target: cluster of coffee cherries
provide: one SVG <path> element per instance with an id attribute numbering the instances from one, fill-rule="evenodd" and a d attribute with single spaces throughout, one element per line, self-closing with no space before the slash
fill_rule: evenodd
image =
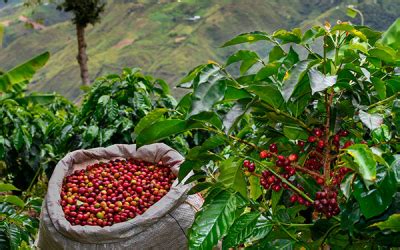
<path id="1" fill-rule="evenodd" d="M 176 177 L 171 171 L 170 167 L 166 166 L 160 161 L 156 164 L 132 159 L 126 160 L 115 159 L 108 162 L 102 162 L 87 166 L 85 169 L 75 171 L 64 179 L 60 195 L 61 199 L 60 202 L 66 218 L 72 225 L 91 226 L 108 226 L 134 218 L 139 215 L 143 214 L 147 209 L 159 200 L 167 193 Z"/>
<path id="2" fill-rule="evenodd" d="M 282 188 L 288 190 L 292 193 L 289 200 L 293 203 L 297 203 L 308 206 L 313 205 L 316 211 L 325 214 L 327 218 L 337 215 L 340 211 L 337 201 L 337 193 L 336 188 L 342 181 L 344 176 L 352 170 L 345 167 L 338 168 L 337 171 L 331 172 L 331 180 L 325 180 L 321 171 L 323 169 L 324 155 L 328 149 L 331 155 L 337 153 L 342 148 L 347 148 L 353 144 L 352 140 L 347 140 L 341 146 L 341 138 L 347 137 L 350 133 L 346 130 L 341 130 L 332 136 L 327 138 L 322 128 L 314 128 L 311 134 L 306 141 L 298 141 L 299 153 L 307 153 L 307 158 L 302 166 L 296 165 L 299 157 L 297 153 L 293 153 L 287 156 L 278 154 L 278 148 L 275 143 L 269 144 L 269 150 L 262 150 L 259 155 L 261 159 L 270 158 L 275 165 L 275 172 L 282 177 L 280 178 L 268 170 L 262 172 L 260 178 L 260 183 L 265 189 L 279 192 Z M 284 182 L 281 182 L 283 178 L 300 190 L 305 191 L 300 185 L 295 183 L 295 178 L 291 177 L 296 174 L 296 170 L 313 176 L 319 185 L 324 186 L 322 191 L 317 192 L 314 203 L 313 204 L 296 193 Z M 254 163 L 246 160 L 242 163 L 249 173 L 254 172 L 256 168 Z M 311 170 L 315 174 L 310 173 Z"/>
<path id="3" fill-rule="evenodd" d="M 331 172 L 332 182 L 333 185 L 340 185 L 340 184 L 347 173 L 351 172 L 353 170 L 345 167 L 341 167 L 335 172 Z"/>
<path id="4" fill-rule="evenodd" d="M 316 193 L 316 196 L 314 202 L 314 206 L 315 210 L 322 213 L 326 215 L 327 218 L 331 218 L 331 217 L 339 214 L 340 210 L 340 209 L 337 202 L 337 192 L 333 190 L 325 189 Z"/>

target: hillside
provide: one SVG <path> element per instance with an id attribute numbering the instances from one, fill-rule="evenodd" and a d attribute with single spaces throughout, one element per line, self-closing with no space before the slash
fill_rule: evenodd
<path id="1" fill-rule="evenodd" d="M 338 19 L 348 20 L 345 14 L 347 4 L 355 4 L 364 13 L 366 24 L 383 30 L 398 17 L 400 7 L 395 0 L 386 0 L 356 1 L 347 1 L 333 0 L 329 1 L 317 0 L 304 1 L 300 0 L 239 0 L 207 0 L 199 1 L 191 0 L 173 1 L 161 0 L 143 1 L 109 0 L 101 22 L 87 29 L 87 36 L 90 74 L 92 79 L 107 73 L 119 73 L 122 67 L 140 67 L 146 72 L 165 79 L 173 86 L 186 73 L 196 65 L 210 59 L 220 61 L 225 57 L 229 49 L 218 49 L 222 42 L 239 33 L 257 30 L 271 31 L 280 28 L 289 28 L 297 26 L 310 26 L 327 20 L 334 21 Z M 0 64 L 2 68 L 7 69 L 35 55 L 47 50 L 51 53 L 51 60 L 37 76 L 32 86 L 33 90 L 44 91 L 57 91 L 73 100 L 80 95 L 79 67 L 76 61 L 76 51 L 75 30 L 67 14 L 59 12 L 51 5 L 28 8 L 24 7 L 17 1 L 10 1 L 9 3 L 0 5 L 0 23 L 6 26 L 3 47 L 0 51 Z M 356 17 L 352 22 L 360 23 Z"/>

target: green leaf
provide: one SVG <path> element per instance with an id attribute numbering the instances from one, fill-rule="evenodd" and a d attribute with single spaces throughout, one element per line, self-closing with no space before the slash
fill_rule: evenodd
<path id="1" fill-rule="evenodd" d="M 251 98 L 252 98 L 252 96 L 249 92 L 244 89 L 234 88 L 236 87 L 231 86 L 227 86 L 226 93 L 225 91 L 224 101 L 234 101 L 242 99 Z"/>
<path id="2" fill-rule="evenodd" d="M 190 195 L 198 193 L 203 191 L 211 187 L 213 184 L 209 182 L 202 182 L 200 183 L 199 183 L 193 187 L 192 187 L 190 191 L 189 189 L 188 195 Z"/>
<path id="3" fill-rule="evenodd" d="M 134 130 L 133 135 L 133 139 L 135 139 L 141 132 L 143 130 L 161 119 L 163 116 L 168 110 L 169 109 L 163 108 L 157 108 L 159 109 L 155 109 L 150 112 L 138 122 Z"/>
<path id="4" fill-rule="evenodd" d="M 99 133 L 99 127 L 95 125 L 92 125 L 87 128 L 83 134 L 84 143 L 87 145 L 90 145 L 98 135 Z"/>
<path id="5" fill-rule="evenodd" d="M 194 169 L 194 166 L 196 166 L 198 162 L 194 161 L 192 161 L 185 159 L 185 161 L 179 166 L 179 170 L 178 177 L 179 182 L 182 182 L 187 175 Z"/>
<path id="6" fill-rule="evenodd" d="M 301 61 L 294 65 L 288 72 L 288 76 L 286 80 L 284 80 L 283 85 L 281 91 L 281 93 L 285 102 L 288 102 L 297 85 L 302 79 L 306 74 L 306 72 L 310 66 L 311 66 L 313 61 L 307 60 L 303 61 Z"/>
<path id="7" fill-rule="evenodd" d="M 186 159 L 193 160 L 204 160 L 202 158 L 204 154 L 205 153 L 209 150 L 213 149 L 224 144 L 225 144 L 227 139 L 223 136 L 219 135 L 214 135 L 204 141 L 204 142 L 201 146 L 197 146 L 191 149 L 186 156 Z"/>
<path id="8" fill-rule="evenodd" d="M 220 172 L 220 174 L 218 177 L 218 181 L 223 184 L 228 188 L 232 188 L 240 193 L 245 197 L 247 197 L 247 186 L 241 166 L 241 164 L 238 159 L 234 158 L 229 158 L 221 163 L 219 168 Z"/>
<path id="9" fill-rule="evenodd" d="M 389 230 L 393 232 L 400 232 L 400 215 L 398 212 L 397 214 L 393 214 L 385 221 L 375 223 L 370 226 L 376 226 L 380 228 L 382 230 Z"/>
<path id="10" fill-rule="evenodd" d="M 346 10 L 346 15 L 352 18 L 355 18 L 357 15 L 357 11 L 353 8 L 348 6 Z"/>
<path id="11" fill-rule="evenodd" d="M 377 143 L 388 141 L 391 139 L 391 135 L 389 129 L 389 128 L 386 124 L 382 124 L 380 127 L 372 131 L 372 136 L 373 140 Z"/>
<path id="12" fill-rule="evenodd" d="M 14 186 L 14 185 L 6 183 L 0 183 L 0 192 L 18 191 L 19 189 Z"/>
<path id="13" fill-rule="evenodd" d="M 190 117 L 190 120 L 199 121 L 206 124 L 209 124 L 215 127 L 216 129 L 221 130 L 223 127 L 223 123 L 220 117 L 216 112 L 210 111 L 203 111 L 198 114 L 194 115 Z"/>
<path id="14" fill-rule="evenodd" d="M 377 114 L 370 114 L 361 110 L 359 112 L 359 117 L 362 122 L 365 126 L 371 130 L 374 130 L 380 127 L 383 123 L 383 118 L 381 115 Z"/>
<path id="15" fill-rule="evenodd" d="M 399 50 L 400 48 L 400 18 L 398 18 L 383 34 L 381 39 L 381 43 L 390 47 L 396 50 Z"/>
<path id="16" fill-rule="evenodd" d="M 232 64 L 236 62 L 242 61 L 240 68 L 240 72 L 241 74 L 245 74 L 252 66 L 258 62 L 262 61 L 261 60 L 258 55 L 254 51 L 244 50 L 239 50 L 234 54 L 229 57 L 226 64 L 227 66 Z"/>
<path id="17" fill-rule="evenodd" d="M 157 122 L 146 128 L 140 133 L 136 139 L 136 142 L 139 147 L 143 145 L 155 142 L 166 138 L 172 135 L 178 134 L 191 129 L 203 127 L 200 123 L 195 123 L 188 121 L 176 119 L 172 119 L 170 120 L 166 120 Z"/>
<path id="18" fill-rule="evenodd" d="M 396 159 L 391 163 L 391 164 L 390 168 L 393 170 L 395 179 L 396 179 L 397 186 L 400 187 L 400 157 Z"/>
<path id="19" fill-rule="evenodd" d="M 278 73 L 278 70 L 280 65 L 277 63 L 270 63 L 266 65 L 257 72 L 255 79 L 257 81 L 263 80 L 269 77 Z"/>
<path id="20" fill-rule="evenodd" d="M 218 74 L 218 76 L 209 77 L 208 81 L 204 82 L 196 87 L 193 92 L 192 97 L 192 102 L 190 111 L 189 116 L 192 116 L 200 113 L 204 111 L 211 111 L 211 109 L 215 103 L 222 100 L 224 96 L 226 89 L 227 89 L 227 85 L 226 81 L 221 79 L 223 77 Z"/>
<path id="21" fill-rule="evenodd" d="M 341 31 L 345 31 L 353 35 L 354 36 L 358 37 L 362 40 L 364 41 L 368 40 L 366 36 L 359 30 L 358 30 L 353 26 L 347 23 L 344 23 L 336 25 L 332 28 L 331 33 L 335 33 L 334 32 L 339 30 Z"/>
<path id="22" fill-rule="evenodd" d="M 252 85 L 247 87 L 247 90 L 254 93 L 259 96 L 259 98 L 273 107 L 277 108 L 281 107 L 284 103 L 284 101 L 280 92 L 275 86 L 268 84 L 264 84 L 262 85 Z"/>
<path id="23" fill-rule="evenodd" d="M 269 63 L 271 64 L 273 62 L 278 60 L 282 58 L 286 55 L 285 51 L 281 48 L 282 47 L 277 45 L 273 47 L 269 54 Z"/>
<path id="24" fill-rule="evenodd" d="M 0 75 L 0 91 L 5 91 L 11 88 L 12 85 L 18 83 L 31 80 L 36 71 L 43 67 L 47 62 L 50 56 L 49 52 L 45 52 L 14 68 L 2 75 Z"/>
<path id="25" fill-rule="evenodd" d="M 352 191 L 351 189 L 352 183 L 354 179 L 355 174 L 353 173 L 348 175 L 347 175 L 340 185 L 341 190 L 344 196 L 348 199 L 350 198 L 351 192 Z"/>
<path id="26" fill-rule="evenodd" d="M 224 238 L 222 246 L 223 249 L 227 249 L 239 245 L 239 244 L 244 242 L 247 238 L 253 231 L 257 223 L 259 216 L 260 218 L 260 213 L 258 212 L 250 212 L 242 215 L 237 219 L 235 221 L 231 227 L 230 227 L 226 237 Z"/>
<path id="27" fill-rule="evenodd" d="M 254 227 L 253 231 L 247 238 L 247 242 L 254 242 L 264 238 L 271 232 L 272 228 L 272 226 L 271 221 L 270 221 L 262 215 L 258 218 L 258 220 L 255 227 Z"/>
<path id="28" fill-rule="evenodd" d="M 374 155 L 367 145 L 361 144 L 356 144 L 347 148 L 346 151 L 348 154 L 352 156 L 358 168 L 356 170 L 362 177 L 366 185 L 368 186 L 372 184 L 376 181 L 376 164 L 377 164 L 374 158 Z"/>
<path id="29" fill-rule="evenodd" d="M 371 80 L 377 93 L 378 93 L 379 98 L 382 100 L 386 98 L 386 85 L 384 81 L 379 78 L 375 77 L 371 77 Z"/>
<path id="30" fill-rule="evenodd" d="M 278 204 L 280 200 L 283 193 L 283 189 L 282 189 L 278 192 L 272 192 L 271 197 L 271 203 L 272 213 L 275 214 L 276 208 L 276 207 Z"/>
<path id="31" fill-rule="evenodd" d="M 5 156 L 6 151 L 6 147 L 5 143 L 6 145 L 5 139 L 4 137 L 0 135 L 0 160 L 4 158 Z"/>
<path id="32" fill-rule="evenodd" d="M 56 95 L 54 94 L 43 94 L 35 93 L 24 97 L 23 99 L 28 102 L 36 104 L 45 105 L 54 102 L 55 98 L 56 100 Z"/>
<path id="33" fill-rule="evenodd" d="M 250 191 L 249 194 L 249 198 L 254 199 L 252 200 L 257 200 L 262 194 L 262 189 L 260 183 L 260 178 L 256 176 L 252 175 L 249 178 L 248 176 L 249 183 L 249 187 Z"/>
<path id="34" fill-rule="evenodd" d="M 248 103 L 249 102 L 240 101 L 235 104 L 228 112 L 225 116 L 223 120 L 224 129 L 225 133 L 230 134 L 242 118 L 247 112 L 250 108 L 252 102 Z"/>
<path id="35" fill-rule="evenodd" d="M 227 232 L 236 219 L 237 199 L 236 195 L 227 191 L 221 191 L 212 200 L 212 201 L 204 205 L 201 211 L 196 214 L 194 222 L 189 231 L 189 249 L 194 249 L 199 250 L 203 249 L 207 250 L 212 248 Z"/>
<path id="36" fill-rule="evenodd" d="M 298 29 L 296 28 L 291 31 L 283 30 L 283 29 L 275 31 L 272 37 L 282 40 L 282 44 L 291 43 L 300 43 L 301 41 L 302 35 L 300 29 Z"/>
<path id="37" fill-rule="evenodd" d="M 337 79 L 337 75 L 332 76 L 328 76 L 324 75 L 319 71 L 318 70 L 313 68 L 309 72 L 310 83 L 312 92 L 312 94 L 323 91 L 328 88 L 332 86 L 336 83 Z"/>
<path id="38" fill-rule="evenodd" d="M 98 138 L 100 147 L 106 144 L 117 131 L 117 129 L 113 128 L 109 129 L 101 129 Z"/>
<path id="39" fill-rule="evenodd" d="M 14 128 L 13 136 L 12 140 L 14 148 L 17 150 L 20 150 L 24 144 L 24 140 L 23 133 L 22 129 L 19 127 L 15 129 Z"/>
<path id="40" fill-rule="evenodd" d="M 375 45 L 377 46 L 373 48 L 368 51 L 368 54 L 369 52 L 370 56 L 375 57 L 389 64 L 394 63 L 395 61 L 394 55 L 396 55 L 396 53 L 392 48 L 380 45 Z"/>
<path id="41" fill-rule="evenodd" d="M 4 196 L 0 196 L 0 202 L 5 202 L 15 205 L 19 207 L 24 207 L 25 204 L 23 200 L 21 200 L 18 196 L 12 195 L 8 195 Z"/>
<path id="42" fill-rule="evenodd" d="M 392 203 L 393 197 L 396 191 L 396 180 L 392 171 L 386 172 L 384 168 L 379 174 L 379 177 L 377 182 L 376 187 L 367 189 L 366 187 L 360 179 L 361 178 L 356 178 L 353 184 L 353 194 L 360 206 L 361 211 L 364 216 L 368 219 L 378 215 L 384 212 L 390 205 Z"/>
<path id="43" fill-rule="evenodd" d="M 225 47 L 243 43 L 251 43 L 263 40 L 268 41 L 270 41 L 271 40 L 268 34 L 264 32 L 255 31 L 255 32 L 241 34 L 222 45 L 222 47 Z"/>
<path id="44" fill-rule="evenodd" d="M 283 130 L 283 132 L 286 137 L 291 140 L 307 140 L 308 136 L 308 133 L 303 129 L 297 126 L 294 126 L 284 125 Z"/>

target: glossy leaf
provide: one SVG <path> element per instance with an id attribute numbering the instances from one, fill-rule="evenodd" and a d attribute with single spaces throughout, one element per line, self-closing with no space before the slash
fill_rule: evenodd
<path id="1" fill-rule="evenodd" d="M 160 120 L 162 117 L 168 110 L 164 108 L 158 108 L 160 109 L 155 109 L 150 112 L 144 117 L 139 121 L 134 130 L 134 133 L 133 138 L 135 138 L 140 134 L 142 130 Z"/>
<path id="2" fill-rule="evenodd" d="M 379 98 L 382 100 L 386 98 L 386 85 L 384 81 L 379 78 L 375 77 L 372 77 L 371 79 L 375 89 L 378 94 Z"/>
<path id="3" fill-rule="evenodd" d="M 198 193 L 203 191 L 211 187 L 212 185 L 212 183 L 208 182 L 202 182 L 195 185 L 195 186 L 190 189 L 192 190 L 189 190 L 188 195 L 190 195 Z"/>
<path id="4" fill-rule="evenodd" d="M 236 218 L 237 200 L 236 195 L 227 191 L 221 191 L 212 200 L 212 201 L 204 205 L 201 211 L 197 213 L 193 224 L 189 231 L 189 249 L 203 249 L 207 250 L 210 249 L 217 244 L 218 240 L 227 233 L 230 227 L 234 222 Z"/>
<path id="5" fill-rule="evenodd" d="M 352 183 L 354 179 L 355 175 L 354 173 L 352 174 L 346 175 L 346 176 L 340 185 L 340 188 L 344 196 L 348 199 L 349 199 L 352 191 Z"/>
<path id="6" fill-rule="evenodd" d="M 202 125 L 198 123 L 192 123 L 184 120 L 174 119 L 170 120 L 166 120 L 157 122 L 146 128 L 142 130 L 136 139 L 136 142 L 139 147 L 143 145 L 155 142 L 166 138 L 172 135 L 175 135 L 194 128 L 198 128 Z"/>
<path id="7" fill-rule="evenodd" d="M 223 120 L 224 129 L 225 133 L 229 134 L 232 131 L 242 118 L 248 111 L 250 109 L 251 103 L 243 102 L 237 102 L 225 116 Z"/>
<path id="8" fill-rule="evenodd" d="M 0 192 L 18 191 L 19 189 L 14 186 L 14 185 L 7 183 L 0 183 Z"/>
<path id="9" fill-rule="evenodd" d="M 200 113 L 204 111 L 210 111 L 213 105 L 217 102 L 222 100 L 224 96 L 227 87 L 227 83 L 218 76 L 208 80 L 208 81 L 201 84 L 195 89 L 192 95 L 192 103 L 190 111 L 189 116 L 192 116 Z"/>
<path id="10" fill-rule="evenodd" d="M 247 197 L 247 185 L 244 176 L 243 171 L 241 167 L 241 163 L 235 158 L 229 158 L 220 164 L 219 171 L 220 169 L 220 174 L 218 178 L 218 181 L 223 184 L 228 188 L 232 188 L 240 193 L 245 197 Z"/>
<path id="11" fill-rule="evenodd" d="M 259 70 L 256 75 L 255 80 L 260 81 L 258 80 L 263 80 L 275 74 L 277 74 L 278 70 L 280 65 L 277 63 L 270 63 L 266 65 Z"/>
<path id="12" fill-rule="evenodd" d="M 353 184 L 353 194 L 360 206 L 361 211 L 364 216 L 368 219 L 372 217 L 376 216 L 384 212 L 389 206 L 393 200 L 393 196 L 396 191 L 396 187 L 395 178 L 393 172 L 382 171 L 379 175 L 376 187 L 368 189 L 358 177 Z"/>
<path id="13" fill-rule="evenodd" d="M 383 123 L 383 118 L 381 115 L 377 114 L 370 114 L 361 110 L 359 112 L 359 117 L 365 126 L 371 130 L 373 130 L 379 128 Z"/>
<path id="14" fill-rule="evenodd" d="M 5 196 L 0 196 L 0 202 L 5 202 L 15 205 L 19 207 L 24 207 L 24 203 L 25 204 L 23 200 L 21 200 L 18 196 L 12 195 L 7 195 Z"/>
<path id="15" fill-rule="evenodd" d="M 249 198 L 253 199 L 254 200 L 258 199 L 262 194 L 262 188 L 260 185 L 260 178 L 256 176 L 252 175 L 249 178 L 248 176 L 249 186 Z"/>
<path id="16" fill-rule="evenodd" d="M 263 40 L 265 41 L 269 41 L 271 40 L 268 34 L 264 32 L 255 31 L 255 32 L 241 34 L 227 42 L 222 45 L 222 47 L 225 47 L 243 43 L 251 43 Z"/>
<path id="17" fill-rule="evenodd" d="M 383 34 L 381 40 L 382 44 L 389 46 L 396 50 L 400 49 L 400 18 L 398 18 Z"/>
<path id="18" fill-rule="evenodd" d="M 260 99 L 273 107 L 277 108 L 281 107 L 284 103 L 284 101 L 281 94 L 277 88 L 275 86 L 271 85 L 252 85 L 248 87 L 247 86 L 247 90 L 254 93 L 259 96 Z"/>
<path id="19" fill-rule="evenodd" d="M 293 126 L 285 125 L 283 128 L 283 133 L 288 139 L 293 140 L 307 140 L 308 136 L 308 133 L 303 129 L 297 126 Z"/>
<path id="20" fill-rule="evenodd" d="M 260 213 L 258 212 L 250 212 L 242 215 L 238 218 L 235 221 L 231 227 L 230 227 L 226 237 L 224 238 L 222 246 L 223 249 L 227 249 L 239 245 L 239 244 L 244 242 L 249 235 L 251 235 L 257 223 L 259 216 L 260 218 Z"/>
<path id="21" fill-rule="evenodd" d="M 274 32 L 273 36 L 278 39 L 282 40 L 282 44 L 291 43 L 300 43 L 301 41 L 302 35 L 300 29 L 295 29 L 291 31 L 283 30 L 284 29 Z"/>
<path id="22" fill-rule="evenodd" d="M 376 181 L 376 166 L 377 164 L 374 158 L 374 155 L 367 145 L 361 144 L 356 144 L 351 146 L 346 149 L 346 152 L 353 157 L 354 162 L 356 163 L 357 167 L 356 171 L 361 175 L 366 185 L 368 186 L 372 184 Z"/>
<path id="23" fill-rule="evenodd" d="M 283 83 L 281 91 L 281 93 L 285 102 L 288 102 L 294 90 L 297 85 L 302 79 L 306 73 L 306 72 L 311 65 L 312 61 L 308 60 L 304 60 L 306 61 L 301 61 L 293 66 L 288 72 L 287 74 L 288 74 L 287 78 Z"/>
<path id="24" fill-rule="evenodd" d="M 278 60 L 282 58 L 286 55 L 285 51 L 283 50 L 281 46 L 275 45 L 269 53 L 269 63 L 271 63 Z"/>
<path id="25" fill-rule="evenodd" d="M 370 226 L 375 226 L 381 229 L 382 230 L 389 230 L 393 232 L 400 232 L 400 215 L 398 212 L 397 214 L 393 214 L 385 221 L 375 223 Z"/>
<path id="26" fill-rule="evenodd" d="M 0 91 L 5 91 L 11 87 L 11 85 L 22 82 L 31 80 L 36 71 L 43 67 L 47 62 L 50 56 L 49 52 L 45 52 L 14 68 L 2 75 L 0 75 Z"/>
<path id="27" fill-rule="evenodd" d="M 328 88 L 333 86 L 336 83 L 337 79 L 337 75 L 332 76 L 328 76 L 324 75 L 319 71 L 315 69 L 310 69 L 309 73 L 310 83 L 312 91 L 312 94 L 323 91 Z"/>
<path id="28" fill-rule="evenodd" d="M 245 74 L 252 66 L 258 62 L 262 61 L 261 60 L 257 54 L 255 52 L 247 50 L 239 50 L 234 54 L 229 57 L 226 64 L 227 66 L 237 62 L 242 62 L 240 68 L 240 72 L 241 74 Z"/>
<path id="29" fill-rule="evenodd" d="M 250 235 L 248 237 L 247 242 L 254 242 L 264 238 L 270 233 L 272 229 L 272 225 L 271 221 L 270 221 L 262 215 L 258 218 L 258 220 L 254 229 Z"/>

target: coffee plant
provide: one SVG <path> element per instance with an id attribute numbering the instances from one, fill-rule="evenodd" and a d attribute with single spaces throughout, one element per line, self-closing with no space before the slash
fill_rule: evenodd
<path id="1" fill-rule="evenodd" d="M 10 250 L 19 249 L 30 249 L 29 246 L 33 244 L 39 223 L 38 217 L 40 212 L 42 199 L 38 198 L 29 198 L 25 201 L 16 196 L 11 194 L 11 191 L 19 191 L 16 187 L 11 184 L 4 183 L 0 183 L 0 248 L 5 250 L 12 249 Z"/>
<path id="2" fill-rule="evenodd" d="M 333 26 L 327 23 L 323 26 L 317 26 L 303 32 L 299 29 L 274 31 L 271 35 L 260 31 L 242 34 L 225 43 L 223 47 L 242 44 L 242 48 L 229 57 L 224 65 L 213 62 L 196 67 L 182 81 L 180 86 L 192 90 L 179 102 L 173 117 L 146 116 L 138 123 L 147 124 L 135 140 L 139 146 L 189 131 L 204 131 L 211 134 L 202 144 L 189 150 L 181 167 L 178 178 L 183 183 L 196 182 L 190 193 L 202 192 L 206 200 L 189 232 L 189 249 L 210 249 L 221 241 L 222 248 L 243 247 L 251 249 L 289 249 L 296 248 L 313 249 L 324 248 L 381 249 L 389 247 L 400 247 L 400 115 L 400 78 L 399 74 L 400 52 L 400 19 L 385 32 L 381 33 L 367 27 L 340 22 Z M 249 49 L 256 42 L 270 52 L 265 58 Z M 231 109 L 223 115 L 218 111 L 222 104 Z"/>
<path id="3" fill-rule="evenodd" d="M 52 169 L 57 162 L 57 158 L 54 154 L 55 150 L 54 143 L 62 131 L 55 129 L 61 127 L 74 113 L 75 107 L 63 97 L 53 94 L 26 93 L 27 86 L 36 71 L 46 64 L 50 54 L 46 52 L 0 75 L 0 161 L 5 162 L 5 169 L 0 170 L 5 176 L 9 175 L 15 185 L 20 189 L 24 190 L 30 187 L 36 179 L 38 175 L 45 170 Z"/>

